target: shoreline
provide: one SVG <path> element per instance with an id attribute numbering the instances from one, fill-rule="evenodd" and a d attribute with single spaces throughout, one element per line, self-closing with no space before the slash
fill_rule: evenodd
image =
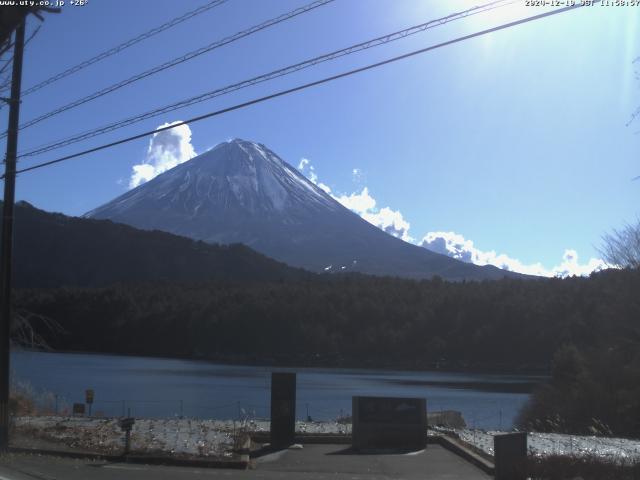
<path id="1" fill-rule="evenodd" d="M 245 358 L 235 357 L 197 357 L 139 354 L 116 352 L 87 351 L 75 350 L 49 350 L 19 347 L 13 347 L 10 353 L 27 352 L 79 355 L 88 355 L 122 357 L 143 358 L 154 360 L 181 360 L 216 365 L 294 370 L 311 369 L 316 371 L 329 370 L 342 370 L 346 372 L 373 372 L 378 373 L 385 372 L 392 373 L 415 372 L 426 373 L 479 374 L 508 376 L 513 375 L 536 378 L 541 381 L 532 383 L 544 383 L 549 377 L 549 371 L 548 367 L 511 369 L 480 366 L 471 367 L 453 366 L 449 365 L 441 367 L 437 365 L 426 366 L 391 364 L 380 366 L 358 364 L 358 362 L 342 362 L 338 363 L 282 361 L 252 361 Z"/>

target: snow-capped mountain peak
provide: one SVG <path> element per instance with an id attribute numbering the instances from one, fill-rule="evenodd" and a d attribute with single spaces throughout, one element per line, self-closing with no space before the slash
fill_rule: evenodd
<path id="1" fill-rule="evenodd" d="M 105 218 L 144 229 L 157 229 L 213 243 L 243 243 L 273 258 L 317 272 L 323 272 L 329 264 L 331 271 L 352 271 L 417 278 L 425 278 L 437 274 L 449 279 L 476 278 L 499 278 L 507 273 L 497 269 L 470 265 L 404 242 L 378 229 L 344 207 L 263 144 L 237 138 L 220 144 L 208 151 L 163 173 L 85 215 L 90 217 Z"/>

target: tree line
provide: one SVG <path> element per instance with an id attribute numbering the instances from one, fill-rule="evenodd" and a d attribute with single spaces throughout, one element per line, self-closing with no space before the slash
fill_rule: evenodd
<path id="1" fill-rule="evenodd" d="M 487 371 L 552 373 L 551 381 L 537 390 L 527 408 L 522 412 L 520 423 L 532 429 L 581 433 L 640 434 L 640 269 L 601 271 L 585 278 L 484 281 L 451 283 L 437 278 L 420 281 L 358 275 L 325 275 L 298 281 L 171 283 L 120 284 L 99 288 L 22 289 L 15 292 L 16 309 L 33 314 L 34 328 L 52 349 L 140 355 L 181 357 L 243 363 L 421 369 L 466 369 Z M 37 318 L 58 322 L 60 329 L 39 327 Z"/>
<path id="2" fill-rule="evenodd" d="M 637 342 L 640 335 L 640 275 L 637 270 L 609 270 L 584 278 L 521 280 L 449 283 L 438 278 L 420 281 L 358 275 L 322 276 L 306 280 L 246 283 L 216 282 L 183 284 L 165 283 L 120 284 L 102 288 L 22 289 L 15 294 L 16 307 L 59 322 L 64 333 L 39 332 L 54 349 L 205 358 L 244 357 L 246 361 L 308 363 L 361 366 L 443 367 L 456 368 L 548 370 L 553 354 L 566 343 L 593 349 Z"/>

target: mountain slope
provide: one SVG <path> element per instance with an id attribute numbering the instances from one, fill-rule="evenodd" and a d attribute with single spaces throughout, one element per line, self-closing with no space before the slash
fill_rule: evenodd
<path id="1" fill-rule="evenodd" d="M 263 145 L 238 139 L 220 144 L 213 149 L 164 173 L 87 214 L 90 218 L 109 219 L 144 229 L 157 229 L 212 243 L 242 243 L 262 253 L 291 265 L 314 271 L 355 271 L 379 275 L 391 275 L 409 278 L 427 278 L 437 275 L 450 280 L 473 279 L 493 279 L 517 275 L 491 266 L 481 267 L 461 262 L 402 241 L 380 230 L 341 205 Z"/>
<path id="2" fill-rule="evenodd" d="M 24 202 L 20 202 L 16 204 L 15 221 L 14 262 L 14 280 L 16 287 L 103 286 L 118 282 L 162 281 L 183 282 L 216 280 L 235 281 L 278 281 L 282 279 L 295 279 L 308 278 L 312 274 L 295 269 L 266 257 L 242 245 L 219 246 L 195 241 L 159 231 L 141 231 L 126 225 L 118 224 L 109 221 L 78 218 L 42 211 Z"/>

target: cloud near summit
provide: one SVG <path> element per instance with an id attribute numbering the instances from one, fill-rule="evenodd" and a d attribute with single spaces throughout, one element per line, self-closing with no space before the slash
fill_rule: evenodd
<path id="1" fill-rule="evenodd" d="M 401 212 L 387 207 L 377 208 L 376 201 L 371 195 L 366 185 L 360 192 L 354 192 L 349 195 L 332 196 L 344 206 L 357 213 L 364 219 L 386 232 L 408 242 L 413 242 L 414 239 L 409 235 L 410 223 L 405 220 Z"/>
<path id="2" fill-rule="evenodd" d="M 566 249 L 560 262 L 550 269 L 546 268 L 539 262 L 526 264 L 503 253 L 499 254 L 492 250 L 484 251 L 474 246 L 474 242 L 455 232 L 445 232 L 441 231 L 429 232 L 418 242 L 409 234 L 410 224 L 399 211 L 389 207 L 377 208 L 377 202 L 365 185 L 360 191 L 339 195 L 334 194 L 328 186 L 320 182 L 314 167 L 308 159 L 303 158 L 298 166 L 299 170 L 311 181 L 321 188 L 344 206 L 358 214 L 364 219 L 386 232 L 404 240 L 435 252 L 469 263 L 480 265 L 492 265 L 507 270 L 525 274 L 550 277 L 556 276 L 563 277 L 575 275 L 587 275 L 592 272 L 608 267 L 602 259 L 591 258 L 585 263 L 580 264 L 578 254 L 574 249 Z M 353 168 L 353 181 L 359 182 L 363 177 L 361 169 Z"/>
<path id="3" fill-rule="evenodd" d="M 419 245 L 432 251 L 469 263 L 480 265 L 493 265 L 503 269 L 526 274 L 551 277 L 556 276 L 563 277 L 577 275 L 587 275 L 592 272 L 608 267 L 603 260 L 592 258 L 585 264 L 580 264 L 578 254 L 574 249 L 566 249 L 562 257 L 562 261 L 549 270 L 540 263 L 526 264 L 505 254 L 499 254 L 492 250 L 488 251 L 481 250 L 474 246 L 474 242 L 455 232 L 429 232 L 424 236 Z"/>
<path id="4" fill-rule="evenodd" d="M 498 253 L 492 250 L 482 250 L 476 247 L 473 241 L 456 232 L 433 231 L 426 233 L 419 242 L 409 234 L 411 226 L 400 211 L 387 206 L 381 208 L 367 186 L 363 184 L 366 178 L 362 170 L 358 168 L 352 169 L 352 179 L 359 189 L 349 194 L 337 194 L 326 184 L 320 181 L 317 172 L 309 159 L 303 157 L 298 164 L 298 170 L 313 183 L 347 208 L 351 210 L 373 225 L 394 236 L 408 242 L 468 263 L 479 265 L 493 265 L 506 270 L 527 274 L 552 277 L 556 276 L 587 275 L 592 272 L 608 267 L 601 259 L 591 258 L 585 263 L 580 263 L 578 253 L 572 249 L 566 249 L 560 262 L 550 269 L 546 268 L 539 262 L 526 264 L 503 253 Z M 191 142 L 192 133 L 189 125 L 181 125 L 174 128 L 154 133 L 149 142 L 145 160 L 141 163 L 133 166 L 128 188 L 134 188 L 152 179 L 156 176 L 196 156 L 195 150 Z M 157 129 L 181 123 L 176 121 L 160 125 Z"/>
<path id="5" fill-rule="evenodd" d="M 188 125 L 181 125 L 174 128 L 154 133 L 150 140 L 145 161 L 132 167 L 132 171 L 129 183 L 129 188 L 134 188 L 152 179 L 156 176 L 178 165 L 187 161 L 196 156 L 196 153 L 191 143 L 192 132 Z M 181 122 L 176 120 L 175 122 L 167 123 L 160 125 L 158 129 L 173 125 Z"/>
<path id="6" fill-rule="evenodd" d="M 366 186 L 359 192 L 354 192 L 349 195 L 339 195 L 334 194 L 329 186 L 319 181 L 315 168 L 307 158 L 302 158 L 298 164 L 298 168 L 309 180 L 344 206 L 358 214 L 370 223 L 390 234 L 409 242 L 415 240 L 408 233 L 410 225 L 403 217 L 401 213 L 388 207 L 377 208 L 376 201 L 370 194 Z M 353 180 L 356 181 L 362 180 L 362 171 L 357 168 L 352 169 Z"/>

